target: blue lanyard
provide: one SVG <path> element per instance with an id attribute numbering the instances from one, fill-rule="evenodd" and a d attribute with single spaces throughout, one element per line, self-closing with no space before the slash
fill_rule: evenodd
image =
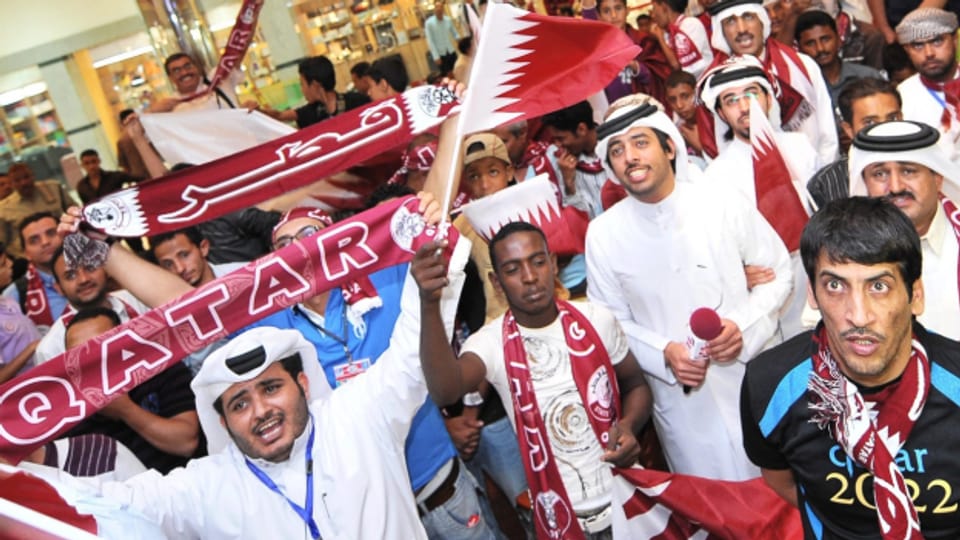
<path id="1" fill-rule="evenodd" d="M 300 506 L 288 498 L 279 488 L 271 478 L 245 457 L 246 464 L 253 474 L 268 488 L 282 496 L 307 525 L 314 540 L 320 539 L 320 531 L 313 517 L 313 484 L 312 480 L 313 468 L 312 450 L 314 439 L 313 419 L 311 414 L 311 425 L 307 443 L 305 459 L 306 467 L 306 496 L 305 507 Z"/>
<path id="2" fill-rule="evenodd" d="M 929 93 L 943 108 L 947 108 L 947 104 L 944 99 L 940 97 L 934 89 L 927 87 L 927 89 Z"/>

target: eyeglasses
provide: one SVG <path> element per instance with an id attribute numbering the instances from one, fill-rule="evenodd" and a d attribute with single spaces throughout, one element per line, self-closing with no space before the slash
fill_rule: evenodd
<path id="1" fill-rule="evenodd" d="M 314 225 L 306 225 L 299 230 L 293 235 L 285 235 L 277 238 L 273 243 L 274 250 L 280 250 L 290 245 L 295 240 L 301 240 L 311 236 L 321 230 L 321 227 Z"/>
<path id="2" fill-rule="evenodd" d="M 722 105 L 726 107 L 732 107 L 738 105 L 741 100 L 747 98 L 757 99 L 760 95 L 760 90 L 756 89 L 748 89 L 739 94 L 731 94 L 723 96 L 721 100 Z"/>

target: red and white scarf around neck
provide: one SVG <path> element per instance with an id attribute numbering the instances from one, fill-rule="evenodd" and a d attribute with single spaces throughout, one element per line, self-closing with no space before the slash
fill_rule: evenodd
<path id="1" fill-rule="evenodd" d="M 960 212 L 954 202 L 944 195 L 940 193 L 940 200 L 945 213 L 959 244 L 960 244 Z M 957 268 L 958 292 L 960 292 L 960 259 L 957 260 Z M 960 297 L 958 297 L 958 302 L 960 302 Z"/>
<path id="2" fill-rule="evenodd" d="M 35 325 L 48 327 L 52 325 L 54 321 L 53 316 L 45 288 L 37 268 L 31 262 L 28 266 L 25 276 L 27 281 L 26 296 L 23 302 L 25 309 L 25 314 Z"/>
<path id="3" fill-rule="evenodd" d="M 952 125 L 954 119 L 960 119 L 960 76 L 956 76 L 950 81 L 943 83 L 932 81 L 920 75 L 920 80 L 924 87 L 933 92 L 943 92 L 944 96 L 944 107 L 941 116 L 941 126 L 945 131 L 949 131 Z"/>
<path id="4" fill-rule="evenodd" d="M 899 382 L 883 399 L 868 404 L 855 385 L 841 373 L 829 349 L 825 328 L 821 325 L 814 336 L 819 350 L 812 358 L 813 370 L 808 385 L 810 399 L 809 406 L 814 414 L 811 420 L 838 442 L 850 458 L 873 474 L 874 497 L 881 534 L 884 540 L 903 539 L 922 540 L 918 514 L 907 489 L 903 476 L 894 460 L 921 413 L 929 392 L 930 380 L 930 366 L 924 348 L 916 339 L 912 340 L 911 356 Z M 874 417 L 872 409 L 878 411 Z"/>
<path id="5" fill-rule="evenodd" d="M 585 538 L 574 512 L 552 453 L 548 434 L 536 398 L 521 334 L 512 312 L 508 311 L 503 318 L 503 337 L 506 372 L 512 389 L 516 430 L 521 454 L 531 494 L 537 538 L 566 540 Z M 558 301 L 559 318 L 569 352 L 573 377 L 598 443 L 606 447 L 609 430 L 621 416 L 619 391 L 614 370 L 602 341 L 594 328 L 581 312 L 565 301 Z"/>

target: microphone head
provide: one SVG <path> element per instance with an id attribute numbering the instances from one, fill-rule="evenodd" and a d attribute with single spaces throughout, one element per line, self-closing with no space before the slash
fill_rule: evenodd
<path id="1" fill-rule="evenodd" d="M 694 311 L 691 315 L 689 323 L 692 333 L 698 338 L 702 340 L 709 341 L 719 336 L 722 331 L 722 323 L 720 318 L 716 311 L 707 307 L 703 307 Z"/>

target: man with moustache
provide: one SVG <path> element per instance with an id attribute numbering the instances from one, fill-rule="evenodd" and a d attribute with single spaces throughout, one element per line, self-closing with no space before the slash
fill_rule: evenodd
<path id="1" fill-rule="evenodd" d="M 941 147 L 954 163 L 960 164 L 960 151 L 957 147 L 960 140 L 960 72 L 957 61 L 957 35 L 958 21 L 956 13 L 934 8 L 918 8 L 906 16 L 896 28 L 898 41 L 905 49 L 917 73 L 903 81 L 898 88 L 904 99 L 903 119 L 918 121 L 938 128 L 941 132 Z"/>
<path id="2" fill-rule="evenodd" d="M 813 10 L 802 13 L 797 19 L 795 30 L 795 38 L 800 51 L 814 59 L 818 66 L 829 91 L 832 102 L 836 106 L 840 91 L 854 78 L 881 78 L 878 70 L 865 65 L 848 61 L 840 57 L 840 41 L 836 21 L 824 11 Z"/>
<path id="3" fill-rule="evenodd" d="M 953 486 L 960 484 L 952 430 L 944 428 L 960 420 L 960 344 L 927 330 L 916 318 L 925 312 L 925 300 L 945 293 L 933 293 L 921 276 L 921 266 L 927 265 L 914 224 L 888 200 L 854 197 L 831 202 L 813 216 L 802 233 L 801 248 L 811 302 L 819 306 L 822 320 L 817 328 L 766 352 L 748 365 L 742 388 L 741 403 L 744 448 L 772 489 L 799 509 L 806 538 L 951 539 L 960 536 L 960 513 L 956 512 L 958 498 Z M 866 130 L 877 146 L 892 142 L 878 140 L 918 134 L 886 124 Z"/>
<path id="4" fill-rule="evenodd" d="M 390 346 L 365 374 L 331 394 L 313 347 L 298 331 L 264 327 L 245 331 L 210 356 L 191 385 L 210 454 L 164 476 L 152 470 L 122 482 L 101 483 L 96 490 L 106 498 L 131 507 L 159 525 L 168 537 L 253 538 L 380 539 L 385 535 L 415 539 L 427 538 L 419 519 L 404 464 L 404 443 L 414 414 L 428 397 L 419 361 L 420 306 L 412 279 L 404 292 L 402 312 L 390 339 Z M 463 280 L 462 259 L 452 262 L 449 273 L 438 243 L 428 243 L 416 253 L 410 267 L 424 303 L 455 304 Z M 63 483 L 71 480 L 65 473 L 45 471 Z M 449 335 L 453 319 L 444 319 L 443 330 Z M 438 205 L 428 212 L 438 221 Z"/>
<path id="5" fill-rule="evenodd" d="M 195 110 L 212 110 L 242 107 L 253 109 L 257 107 L 256 101 L 241 104 L 233 88 L 243 83 L 243 73 L 239 68 L 230 72 L 229 76 L 206 95 L 189 101 L 182 101 L 187 97 L 209 88 L 209 81 L 202 71 L 201 65 L 189 54 L 179 52 L 171 55 L 165 60 L 164 67 L 166 73 L 177 92 L 175 96 L 158 100 L 151 104 L 148 112 L 181 112 Z"/>
<path id="6" fill-rule="evenodd" d="M 612 311 L 626 334 L 631 351 L 641 365 L 654 397 L 654 421 L 669 467 L 675 472 L 728 480 L 745 480 L 760 474 L 743 453 L 737 409 L 739 385 L 746 365 L 775 335 L 779 311 L 788 297 L 793 279 L 788 253 L 774 230 L 743 196 L 708 182 L 693 185 L 686 181 L 688 166 L 684 141 L 673 122 L 653 105 L 626 98 L 613 104 L 604 124 L 599 127 L 597 151 L 609 176 L 618 180 L 630 195 L 592 222 L 586 238 L 588 298 Z M 722 319 L 722 334 L 707 343 L 703 355 L 692 356 L 688 321 L 692 312 L 701 307 L 714 308 Z M 756 265 L 773 268 L 776 275 L 770 282 L 748 288 L 743 266 Z"/>
<path id="7" fill-rule="evenodd" d="M 916 122 L 901 121 L 880 124 L 866 128 L 855 137 L 850 154 L 850 194 L 885 198 L 891 201 L 907 215 L 920 238 L 923 257 L 922 277 L 926 289 L 933 293 L 927 295 L 924 310 L 916 317 L 925 327 L 952 339 L 960 339 L 960 291 L 957 284 L 960 271 L 960 226 L 956 211 L 960 195 L 960 180 L 957 176 L 957 169 L 938 146 L 939 132 L 930 126 Z"/>

